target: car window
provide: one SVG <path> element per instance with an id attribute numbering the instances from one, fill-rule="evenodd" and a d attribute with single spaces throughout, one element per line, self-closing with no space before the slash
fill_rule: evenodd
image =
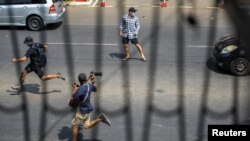
<path id="1" fill-rule="evenodd" d="M 42 4 L 46 3 L 46 0 L 30 0 L 30 3 L 33 4 Z"/>

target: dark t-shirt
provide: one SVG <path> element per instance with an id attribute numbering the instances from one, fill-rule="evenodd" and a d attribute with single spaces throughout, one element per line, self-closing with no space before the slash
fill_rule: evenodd
<path id="1" fill-rule="evenodd" d="M 96 87 L 95 87 L 91 84 L 89 83 L 87 83 L 79 87 L 75 94 L 73 95 L 74 99 L 78 102 L 80 102 L 79 107 L 80 112 L 84 114 L 85 114 L 89 113 L 93 111 L 93 107 L 90 101 L 91 93 L 92 92 L 96 91 L 97 90 Z M 83 103 L 81 103 L 84 99 L 86 96 L 88 92 L 88 97 L 87 97 L 85 102 Z"/>
<path id="2" fill-rule="evenodd" d="M 39 57 L 38 55 L 39 55 L 36 49 L 35 49 L 31 47 L 27 50 L 27 51 L 25 55 L 27 58 L 30 58 L 30 64 L 33 65 L 39 65 L 38 61 Z"/>

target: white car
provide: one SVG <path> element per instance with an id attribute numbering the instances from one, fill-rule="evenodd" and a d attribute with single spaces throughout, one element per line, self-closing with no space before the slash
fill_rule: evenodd
<path id="1" fill-rule="evenodd" d="M 34 30 L 35 31 L 43 29 L 45 25 L 53 23 L 57 23 L 62 21 L 66 11 L 64 6 L 62 0 L 0 0 L 0 26 L 27 26 L 30 30 Z"/>

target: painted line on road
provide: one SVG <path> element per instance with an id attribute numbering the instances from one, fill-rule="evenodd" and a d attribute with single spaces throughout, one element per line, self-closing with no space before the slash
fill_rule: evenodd
<path id="1" fill-rule="evenodd" d="M 46 43 L 49 45 L 71 45 L 86 46 L 118 46 L 118 44 L 110 43 Z M 196 45 L 188 45 L 185 47 L 190 48 L 212 48 L 213 46 Z"/>
<path id="2" fill-rule="evenodd" d="M 190 6 L 168 6 L 165 8 L 162 9 L 174 9 L 178 8 L 183 9 L 193 9 L 196 7 Z M 125 5 L 122 7 L 132 7 L 130 6 L 137 7 L 146 7 L 159 8 L 163 8 L 159 5 L 145 5 L 147 6 L 143 5 L 145 6 L 137 5 Z M 99 4 L 98 6 L 98 2 L 100 1 L 96 0 L 93 4 L 88 7 L 97 8 L 102 8 Z M 218 7 L 204 6 L 206 7 L 202 7 L 200 8 L 213 9 L 222 9 Z M 104 7 L 109 8 L 119 7 L 121 6 L 113 5 L 108 5 Z"/>
<path id="3" fill-rule="evenodd" d="M 221 9 L 219 7 L 207 6 L 209 7 L 205 7 L 208 9 Z"/>
<path id="4" fill-rule="evenodd" d="M 140 7 L 137 5 L 127 5 L 124 7 Z"/>
<path id="5" fill-rule="evenodd" d="M 185 46 L 188 48 L 210 48 L 214 46 L 198 46 L 190 45 Z"/>
<path id="6" fill-rule="evenodd" d="M 190 6 L 179 6 L 179 8 L 188 9 L 192 9 L 194 7 Z"/>
<path id="7" fill-rule="evenodd" d="M 86 46 L 118 46 L 118 44 L 106 43 L 46 43 L 49 45 L 71 45 Z"/>
<path id="8" fill-rule="evenodd" d="M 109 6 L 105 6 L 105 8 L 113 8 L 115 6 L 111 6 L 107 5 Z M 97 8 L 103 8 L 100 6 L 92 6 L 90 7 Z"/>
<path id="9" fill-rule="evenodd" d="M 97 0 L 93 3 L 92 7 L 95 7 L 99 0 Z"/>
<path id="10" fill-rule="evenodd" d="M 177 8 L 184 9 L 192 9 L 195 7 L 189 6 L 169 6 L 165 9 L 170 9 L 168 8 L 173 9 Z M 158 5 L 153 5 L 150 7 L 157 8 L 164 8 Z"/>

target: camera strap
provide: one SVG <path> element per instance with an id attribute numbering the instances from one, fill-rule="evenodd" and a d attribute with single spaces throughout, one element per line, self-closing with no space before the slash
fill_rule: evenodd
<path id="1" fill-rule="evenodd" d="M 87 87 L 87 93 L 83 101 L 79 102 L 79 105 L 84 103 L 86 101 L 89 94 L 89 85 L 87 84 L 86 83 Z"/>

